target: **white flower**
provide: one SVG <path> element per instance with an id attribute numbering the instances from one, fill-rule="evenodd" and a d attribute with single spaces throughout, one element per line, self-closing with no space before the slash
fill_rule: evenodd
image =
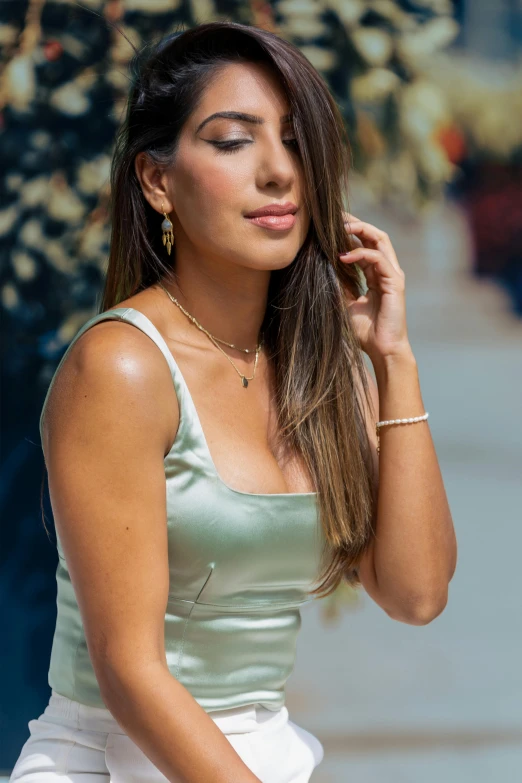
<path id="1" fill-rule="evenodd" d="M 406 61 L 410 63 L 414 61 L 423 59 L 448 45 L 458 35 L 459 27 L 456 21 L 450 17 L 440 17 L 417 27 L 415 30 L 402 36 L 397 43 L 397 49 L 399 53 Z"/>
<path id="2" fill-rule="evenodd" d="M 24 180 L 22 176 L 19 172 L 13 172 L 6 175 L 5 180 L 6 185 L 9 190 L 14 191 L 19 190 L 23 184 Z"/>
<path id="3" fill-rule="evenodd" d="M 118 67 L 113 67 L 108 69 L 105 74 L 105 80 L 116 89 L 126 93 L 129 88 L 129 78 L 124 68 L 122 66 Z"/>
<path id="4" fill-rule="evenodd" d="M 451 0 L 416 0 L 417 5 L 421 5 L 431 10 L 436 13 L 441 14 L 449 14 L 453 13 L 453 8 Z"/>
<path id="5" fill-rule="evenodd" d="M 141 44 L 141 38 L 139 33 L 134 27 L 119 24 L 123 34 L 115 36 L 110 51 L 111 60 L 117 64 L 124 64 L 128 63 L 133 55 L 133 50 L 131 44 L 126 40 L 125 35 L 138 49 Z"/>
<path id="6" fill-rule="evenodd" d="M 70 116 L 78 116 L 85 113 L 91 104 L 86 92 L 93 84 L 96 79 L 96 75 L 91 69 L 87 69 L 80 74 L 77 78 L 56 89 L 52 94 L 50 99 L 50 103 L 61 112 Z"/>
<path id="7" fill-rule="evenodd" d="M 6 24 L 0 24 L 0 45 L 5 46 L 10 46 L 15 44 L 20 32 L 18 27 L 14 25 Z"/>
<path id="8" fill-rule="evenodd" d="M 34 258 L 24 251 L 14 251 L 11 258 L 12 263 L 16 276 L 21 280 L 25 281 L 33 279 L 36 275 L 37 267 Z"/>
<path id="9" fill-rule="evenodd" d="M 35 218 L 26 221 L 22 226 L 19 235 L 19 237 L 23 244 L 30 248 L 41 250 L 45 240 L 42 229 L 41 221 Z"/>
<path id="10" fill-rule="evenodd" d="M 77 254 L 68 254 L 65 249 L 63 239 L 52 239 L 45 242 L 44 250 L 46 259 L 54 269 L 65 274 L 70 274 L 75 271 L 79 263 Z"/>
<path id="11" fill-rule="evenodd" d="M 36 85 L 34 70 L 34 64 L 30 55 L 19 55 L 10 60 L 5 68 L 3 88 L 6 103 L 10 105 L 18 111 L 23 112 L 27 111 L 35 97 Z"/>
<path id="12" fill-rule="evenodd" d="M 70 188 L 62 172 L 58 172 L 51 177 L 49 184 L 47 204 L 47 211 L 50 217 L 59 221 L 65 221 L 71 223 L 79 222 L 84 217 L 86 210 L 86 206 L 77 196 L 75 190 Z"/>
<path id="13" fill-rule="evenodd" d="M 41 175 L 25 182 L 20 189 L 21 203 L 27 207 L 36 207 L 45 204 L 48 198 L 49 178 L 47 175 Z"/>
<path id="14" fill-rule="evenodd" d="M 203 23 L 209 20 L 215 14 L 215 8 L 212 0 L 192 0 L 191 7 L 195 23 Z"/>
<path id="15" fill-rule="evenodd" d="M 8 234 L 15 222 L 19 214 L 19 209 L 17 205 L 13 204 L 8 207 L 0 211 L 0 236 Z"/>
<path id="16" fill-rule="evenodd" d="M 400 83 L 400 78 L 392 71 L 382 68 L 374 68 L 361 76 L 354 78 L 351 83 L 351 89 L 353 97 L 356 102 L 377 102 L 382 100 L 398 87 Z"/>
<path id="17" fill-rule="evenodd" d="M 367 8 L 367 4 L 361 0 L 326 0 L 326 8 L 330 8 L 335 11 L 343 23 L 348 27 L 356 24 Z"/>
<path id="18" fill-rule="evenodd" d="M 405 134 L 410 138 L 422 140 L 431 135 L 435 126 L 440 124 L 444 124 L 450 121 L 450 111 L 443 91 L 436 85 L 423 78 L 419 79 L 405 86 L 401 92 L 400 101 L 401 111 L 400 124 Z"/>
<path id="19" fill-rule="evenodd" d="M 74 310 L 64 319 L 57 330 L 57 336 L 62 345 L 67 345 L 77 333 L 80 328 L 85 324 L 88 319 L 92 317 L 92 312 L 84 310 Z"/>
<path id="20" fill-rule="evenodd" d="M 384 66 L 388 62 L 393 50 L 393 45 L 391 37 L 381 29 L 362 27 L 354 31 L 352 38 L 355 47 L 369 64 L 375 66 Z"/>
<path id="21" fill-rule="evenodd" d="M 337 62 L 337 56 L 334 51 L 325 49 L 314 45 L 308 45 L 300 47 L 300 50 L 318 71 L 327 71 L 334 68 Z"/>
<path id="22" fill-rule="evenodd" d="M 279 27 L 284 35 L 298 37 L 308 39 L 328 34 L 328 29 L 324 23 L 319 19 L 315 17 L 309 17 L 305 15 L 288 17 L 280 23 Z"/>
<path id="23" fill-rule="evenodd" d="M 315 0 L 281 0 L 277 6 L 278 13 L 282 14 L 283 16 L 296 17 L 304 17 L 317 19 L 323 11 L 323 7 Z"/>
<path id="24" fill-rule="evenodd" d="M 97 193 L 107 184 L 110 172 L 110 159 L 106 154 L 102 154 L 91 160 L 87 161 L 80 164 L 77 171 L 77 187 L 83 194 L 92 195 Z"/>
<path id="25" fill-rule="evenodd" d="M 125 0 L 125 12 L 137 11 L 149 13 L 169 13 L 178 9 L 180 5 L 180 0 Z"/>
<path id="26" fill-rule="evenodd" d="M 19 298 L 18 293 L 15 287 L 12 283 L 7 283 L 2 287 L 1 296 L 2 303 L 7 310 L 11 310 L 18 306 L 19 302 Z"/>
<path id="27" fill-rule="evenodd" d="M 78 246 L 78 252 L 81 257 L 92 261 L 98 264 L 101 268 L 105 261 L 105 256 L 110 237 L 110 227 L 101 220 L 90 223 L 81 234 Z"/>

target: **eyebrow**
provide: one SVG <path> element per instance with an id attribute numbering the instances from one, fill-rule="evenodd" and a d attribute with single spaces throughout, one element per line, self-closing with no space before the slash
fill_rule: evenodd
<path id="1" fill-rule="evenodd" d="M 220 111 L 222 112 L 217 112 L 204 119 L 198 126 L 195 132 L 196 134 L 200 132 L 203 127 L 212 120 L 218 118 L 234 119 L 253 124 L 260 125 L 265 123 L 265 119 L 257 115 L 254 115 L 242 112 L 232 111 Z M 288 114 L 281 117 L 280 120 L 282 124 L 289 122 L 292 118 L 292 114 Z"/>

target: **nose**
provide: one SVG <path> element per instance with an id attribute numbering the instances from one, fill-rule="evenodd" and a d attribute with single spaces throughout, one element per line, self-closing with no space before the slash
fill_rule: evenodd
<path id="1" fill-rule="evenodd" d="M 274 184 L 281 188 L 286 188 L 294 182 L 296 175 L 296 170 L 297 162 L 296 155 L 292 148 L 284 143 L 280 136 L 275 137 L 270 137 L 262 147 L 263 150 L 259 167 L 259 178 L 261 186 L 265 187 L 270 184 Z"/>

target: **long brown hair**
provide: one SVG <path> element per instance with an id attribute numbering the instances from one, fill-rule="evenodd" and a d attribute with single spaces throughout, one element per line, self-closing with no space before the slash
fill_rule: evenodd
<path id="1" fill-rule="evenodd" d="M 344 580 L 355 586 L 360 584 L 356 566 L 371 537 L 373 512 L 373 462 L 359 392 L 363 390 L 367 406 L 372 407 L 361 351 L 345 301 L 344 287 L 357 298 L 363 291 L 357 269 L 338 260 L 337 254 L 351 246 L 342 219 L 347 195 L 350 148 L 343 118 L 324 80 L 298 48 L 273 33 L 257 27 L 228 21 L 213 21 L 176 33 L 136 52 L 131 65 L 133 79 L 124 120 L 117 135 L 111 170 L 111 245 L 100 313 L 173 273 L 159 236 L 157 215 L 143 195 L 133 164 L 137 153 L 145 150 L 158 165 L 168 166 L 174 161 L 181 129 L 198 104 L 213 71 L 231 62 L 266 62 L 279 77 L 290 104 L 305 178 L 305 197 L 311 220 L 308 234 L 294 261 L 286 268 L 271 272 L 266 312 L 262 326 L 268 356 L 274 368 L 279 429 L 286 446 L 303 457 L 314 481 L 325 540 L 319 585 L 309 594 L 325 598 Z"/>

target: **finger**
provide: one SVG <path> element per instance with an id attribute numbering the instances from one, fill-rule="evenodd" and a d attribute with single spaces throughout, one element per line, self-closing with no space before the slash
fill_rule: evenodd
<path id="1" fill-rule="evenodd" d="M 380 290 L 380 284 L 377 269 L 370 264 L 365 265 L 362 259 L 354 258 L 352 262 L 351 254 L 338 255 L 342 263 L 357 263 L 360 269 L 368 289 L 378 291 Z M 363 250 L 368 250 L 365 248 L 360 248 Z"/>
<path id="2" fill-rule="evenodd" d="M 351 234 L 349 230 L 347 230 L 347 233 L 350 238 L 350 247 L 351 249 L 363 246 L 362 240 L 354 234 Z M 349 213 L 342 211 L 343 219 L 343 223 L 346 228 L 348 224 Z"/>
<path id="3" fill-rule="evenodd" d="M 350 213 L 346 212 L 342 212 L 343 216 L 344 225 L 346 226 L 350 226 L 353 224 L 363 223 L 363 221 Z"/>
<path id="4" fill-rule="evenodd" d="M 342 213 L 344 221 L 347 222 L 351 221 L 355 222 L 359 222 L 359 218 L 355 217 L 355 216 L 348 212 L 342 212 Z"/>
<path id="5" fill-rule="evenodd" d="M 343 261 L 349 263 L 356 263 L 360 265 L 363 270 L 369 267 L 375 267 L 382 274 L 388 277 L 394 277 L 394 271 L 390 262 L 381 251 L 364 247 L 360 247 L 345 253 L 340 253 L 339 258 Z"/>
<path id="6" fill-rule="evenodd" d="M 380 279 L 378 284 L 392 283 L 395 288 L 404 286 L 404 275 L 401 269 L 397 271 L 391 262 L 382 251 L 377 250 L 364 247 L 365 248 L 357 248 L 347 253 L 339 254 L 339 258 L 346 263 L 356 263 L 360 266 L 368 281 L 369 287 L 376 287 L 370 284 L 373 279 L 373 273 Z"/>
<path id="7" fill-rule="evenodd" d="M 358 222 L 349 224 L 349 232 L 360 238 L 365 246 L 370 245 L 384 253 L 398 272 L 401 269 L 392 244 L 387 234 L 371 224 L 359 220 Z"/>
<path id="8" fill-rule="evenodd" d="M 354 234 L 347 232 L 349 237 L 350 237 L 350 245 L 351 249 L 354 249 L 360 247 L 364 247 L 362 240 Z"/>
<path id="9" fill-rule="evenodd" d="M 338 255 L 342 263 L 356 263 L 362 271 L 368 289 L 380 292 L 381 285 L 376 264 L 372 265 L 369 261 L 367 263 L 363 256 L 359 253 L 355 255 L 355 250 L 353 250 L 348 253 Z M 363 247 L 355 249 L 369 253 L 376 252 Z"/>
<path id="10" fill-rule="evenodd" d="M 361 239 L 362 242 L 372 245 L 377 249 L 382 251 L 388 258 L 397 271 L 402 271 L 389 236 L 383 231 L 371 224 L 349 216 L 354 219 L 346 222 L 348 232 Z"/>

